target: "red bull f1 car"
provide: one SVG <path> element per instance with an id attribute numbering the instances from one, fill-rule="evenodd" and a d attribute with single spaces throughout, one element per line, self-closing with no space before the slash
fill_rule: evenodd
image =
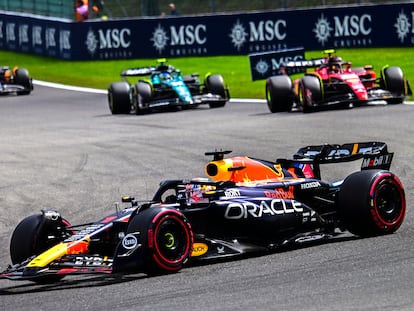
<path id="1" fill-rule="evenodd" d="M 338 145 L 322 145 L 300 148 L 292 158 L 269 161 L 243 156 L 224 158 L 230 151 L 216 151 L 205 154 L 214 157 L 205 167 L 207 178 L 168 180 L 162 181 L 151 201 L 142 203 L 129 196 L 123 197 L 126 207 L 121 209 L 116 203 L 114 212 L 94 222 L 72 226 L 58 211 L 48 210 L 25 218 L 16 227 L 11 237 L 10 250 L 12 264 L 0 274 L 0 278 L 15 280 L 31 280 L 35 282 L 55 282 L 68 275 L 102 273 L 133 273 L 142 272 L 150 274 L 177 272 L 188 263 L 240 256 L 255 252 L 270 252 L 286 245 L 295 245 L 318 240 L 331 239 L 341 233 L 352 234 L 362 237 L 390 234 L 396 231 L 403 222 L 406 210 L 406 200 L 403 186 L 398 177 L 389 170 L 393 156 L 383 142 L 366 142 Z M 341 163 L 362 159 L 361 169 L 340 180 L 329 182 L 321 179 L 321 165 L 328 163 Z"/>
<path id="2" fill-rule="evenodd" d="M 20 68 L 16 67 L 12 69 L 7 66 L 0 66 L 0 95 L 7 95 L 11 94 L 22 95 L 28 95 L 33 89 L 32 79 L 29 74 L 28 70 L 24 68 Z"/>
<path id="3" fill-rule="evenodd" d="M 202 83 L 197 74 L 183 76 L 180 70 L 170 65 L 166 65 L 166 59 L 159 59 L 157 66 L 137 68 L 133 68 L 122 71 L 121 76 L 124 81 L 111 83 L 108 89 L 108 101 L 110 110 L 112 114 L 128 114 L 133 111 L 136 114 L 140 114 L 154 110 L 173 108 L 186 108 L 195 107 L 201 104 L 208 104 L 212 108 L 223 107 L 230 98 L 229 90 L 221 75 L 215 74 L 207 74 Z M 128 79 L 134 77 L 143 77 L 136 82 L 129 82 Z"/>
<path id="4" fill-rule="evenodd" d="M 307 72 L 303 77 L 293 80 L 286 74 L 271 77 L 266 80 L 266 98 L 269 109 L 272 113 L 278 112 L 289 111 L 293 109 L 308 112 L 327 107 L 352 107 L 378 101 L 384 101 L 389 104 L 398 104 L 403 102 L 406 97 L 413 94 L 401 68 L 397 67 L 385 66 L 381 69 L 379 76 L 373 71 L 373 67 L 369 65 L 353 68 L 351 63 L 335 55 L 335 50 L 325 50 L 326 58 L 288 62 L 282 65 L 281 73 L 286 73 L 293 69 L 313 70 Z"/>

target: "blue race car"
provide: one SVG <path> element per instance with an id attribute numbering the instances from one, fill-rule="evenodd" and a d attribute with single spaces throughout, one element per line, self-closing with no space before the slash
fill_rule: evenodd
<path id="1" fill-rule="evenodd" d="M 245 156 L 225 157 L 230 151 L 213 151 L 205 154 L 214 158 L 205 165 L 206 178 L 163 180 L 150 201 L 139 202 L 130 196 L 123 197 L 121 201 L 129 205 L 121 209 L 119 204 L 114 205 L 115 209 L 111 214 L 102 216 L 98 221 L 72 225 L 55 210 L 47 210 L 26 217 L 15 227 L 10 240 L 10 251 L 11 263 L 0 275 L 0 279 L 25 280 L 41 283 L 54 283 L 68 275 L 145 273 L 151 275 L 177 272 L 191 262 L 201 262 L 277 251 L 289 246 L 300 246 L 309 243 L 334 241 L 335 237 L 350 233 L 360 237 L 370 237 L 390 234 L 398 230 L 404 220 L 406 212 L 406 199 L 404 186 L 396 175 L 389 171 L 394 153 L 389 152 L 385 142 L 368 142 L 307 146 L 299 149 L 292 158 L 269 161 Z M 321 165 L 346 163 L 355 160 L 362 160 L 361 169 L 333 182 L 321 179 Z"/>
<path id="2" fill-rule="evenodd" d="M 170 65 L 166 65 L 166 59 L 159 59 L 157 66 L 134 68 L 127 69 L 121 72 L 122 82 L 115 82 L 110 84 L 108 90 L 108 97 L 109 107 L 112 114 L 128 114 L 132 112 L 136 114 L 141 114 L 149 111 L 174 107 L 180 109 L 195 107 L 201 104 L 208 104 L 212 108 L 223 107 L 230 98 L 229 90 L 224 81 L 221 75 L 213 74 L 207 74 L 203 82 L 200 81 L 198 74 L 195 74 L 183 76 L 180 70 Z M 133 77 L 143 77 L 134 83 L 130 83 L 127 79 Z"/>

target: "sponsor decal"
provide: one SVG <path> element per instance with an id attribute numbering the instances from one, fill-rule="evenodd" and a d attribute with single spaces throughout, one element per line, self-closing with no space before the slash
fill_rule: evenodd
<path id="1" fill-rule="evenodd" d="M 24 46 L 28 44 L 29 42 L 29 25 L 25 24 L 23 24 L 18 27 L 19 40 L 19 44 L 20 46 Z"/>
<path id="2" fill-rule="evenodd" d="M 265 60 L 261 59 L 255 64 L 254 68 L 259 75 L 264 76 L 268 71 L 270 67 L 268 63 Z"/>
<path id="3" fill-rule="evenodd" d="M 56 42 L 55 37 L 56 29 L 54 28 L 46 28 L 45 33 L 45 40 L 46 48 L 55 48 L 56 46 Z"/>
<path id="4" fill-rule="evenodd" d="M 171 25 L 167 31 L 160 23 L 153 32 L 151 40 L 153 46 L 161 55 L 168 46 L 170 55 L 176 56 L 185 55 L 196 55 L 207 54 L 207 50 L 206 46 L 207 40 L 207 26 L 204 24 L 193 24 Z"/>
<path id="5" fill-rule="evenodd" d="M 313 31 L 317 40 L 323 46 L 331 40 L 331 45 L 335 47 L 369 46 L 372 45 L 372 40 L 370 36 L 372 32 L 371 22 L 372 24 L 372 16 L 369 14 L 363 14 L 359 15 L 355 14 L 351 15 L 333 16 L 331 21 L 322 13 L 315 24 Z"/>
<path id="6" fill-rule="evenodd" d="M 138 244 L 137 238 L 132 234 L 128 234 L 123 238 L 122 242 L 122 246 L 126 249 L 135 249 Z"/>
<path id="7" fill-rule="evenodd" d="M 310 189 L 319 187 L 321 186 L 320 182 L 316 181 L 312 182 L 310 182 L 301 184 L 301 188 L 302 190 L 306 189 Z"/>
<path id="8" fill-rule="evenodd" d="M 71 33 L 70 30 L 60 30 L 59 33 L 59 48 L 60 54 L 62 58 L 66 58 L 70 59 L 71 57 L 71 50 L 70 37 Z"/>
<path id="9" fill-rule="evenodd" d="M 331 32 L 333 29 L 330 24 L 328 20 L 324 16 L 322 12 L 321 16 L 315 24 L 315 29 L 314 27 L 313 31 L 315 34 L 316 38 L 321 44 L 323 47 L 331 35 Z"/>
<path id="10" fill-rule="evenodd" d="M 295 240 L 296 243 L 302 243 L 311 242 L 323 239 L 327 237 L 327 235 L 323 234 L 316 234 L 312 235 L 300 237 L 296 239 Z"/>
<path id="11" fill-rule="evenodd" d="M 277 188 L 272 191 L 264 191 L 265 196 L 269 198 L 289 199 L 293 199 L 294 197 L 293 190 L 294 192 L 294 187 L 292 186 L 291 185 L 287 191 L 282 188 L 279 189 Z"/>
<path id="12" fill-rule="evenodd" d="M 305 223 L 310 221 L 311 222 L 315 222 L 317 220 L 316 217 L 316 212 L 312 210 L 313 211 L 307 212 L 305 212 L 301 215 L 303 216 L 302 221 L 302 223 Z"/>
<path id="13" fill-rule="evenodd" d="M 48 210 L 43 213 L 43 214 L 45 218 L 50 220 L 55 221 L 59 219 L 60 217 L 60 213 L 57 212 L 52 210 Z"/>
<path id="14" fill-rule="evenodd" d="M 225 197 L 230 198 L 235 197 L 239 197 L 240 195 L 240 191 L 237 189 L 228 189 L 226 190 L 225 191 Z"/>
<path id="15" fill-rule="evenodd" d="M 9 47 L 13 49 L 15 48 L 16 40 L 16 36 L 15 32 L 16 24 L 14 23 L 7 23 L 6 26 L 6 40 Z"/>
<path id="16" fill-rule="evenodd" d="M 93 224 L 83 229 L 77 233 L 69 237 L 66 241 L 76 241 L 82 239 L 86 236 L 93 235 L 109 227 L 112 224 L 107 225 L 100 223 L 98 224 Z"/>
<path id="17" fill-rule="evenodd" d="M 168 37 L 166 32 L 163 27 L 159 24 L 157 28 L 154 31 L 151 40 L 153 43 L 153 45 L 158 52 L 160 55 L 168 44 L 169 37 Z"/>
<path id="18" fill-rule="evenodd" d="M 270 201 L 262 201 L 258 204 L 252 202 L 236 203 L 232 203 L 227 206 L 224 216 L 227 219 L 237 219 L 256 218 L 260 218 L 267 215 L 271 216 L 295 213 L 303 213 L 303 208 L 301 203 L 294 200 L 274 199 Z"/>
<path id="19" fill-rule="evenodd" d="M 229 35 L 231 39 L 233 46 L 239 51 L 246 41 L 246 39 L 248 35 L 244 26 L 240 21 L 241 20 L 237 20 L 236 24 L 234 24 Z"/>
<path id="20" fill-rule="evenodd" d="M 41 47 L 43 46 L 42 33 L 42 27 L 40 26 L 33 26 L 32 29 L 32 43 L 33 47 Z"/>
<path id="21" fill-rule="evenodd" d="M 224 254 L 225 252 L 224 246 L 217 246 L 217 253 L 220 254 Z"/>
<path id="22" fill-rule="evenodd" d="M 93 256 L 77 256 L 75 259 L 74 265 L 81 266 L 100 266 L 106 263 L 107 262 L 109 262 L 109 266 L 113 265 L 112 264 L 112 259 L 110 259 L 107 257 L 101 258 L 103 257 Z"/>
<path id="23" fill-rule="evenodd" d="M 368 157 L 364 158 L 362 163 L 361 165 L 361 169 L 372 168 L 377 167 L 381 168 L 382 167 L 387 167 L 391 164 L 393 156 L 393 154 L 387 154 L 385 155 L 376 156 Z"/>
<path id="24" fill-rule="evenodd" d="M 90 29 L 87 33 L 85 44 L 86 44 L 87 49 L 91 55 L 95 55 L 94 54 L 98 47 L 98 42 L 99 44 L 97 37 L 96 37 L 94 32 Z"/>
<path id="25" fill-rule="evenodd" d="M 71 49 L 70 38 L 70 31 L 68 30 L 61 30 L 59 34 L 60 49 L 61 51 L 65 50 L 69 50 Z"/>
<path id="26" fill-rule="evenodd" d="M 404 43 L 405 38 L 410 34 L 414 34 L 414 12 L 411 12 L 411 21 L 410 18 L 404 12 L 404 10 L 401 10 L 401 11 L 396 19 L 394 26 L 399 39 L 400 39 L 401 43 Z"/>
<path id="27" fill-rule="evenodd" d="M 124 75 L 129 76 L 127 75 L 132 76 L 143 75 L 147 75 L 151 73 L 151 69 L 149 68 L 136 68 L 132 69 L 128 69 L 124 71 Z"/>
<path id="28" fill-rule="evenodd" d="M 285 19 L 271 20 L 272 19 L 265 20 L 261 20 L 257 22 L 253 21 L 249 21 L 247 26 L 238 19 L 231 29 L 229 35 L 230 38 L 233 45 L 238 51 L 248 42 L 249 47 L 248 48 L 250 52 L 256 52 L 282 49 L 288 47 L 282 41 L 286 39 L 287 35 L 286 31 L 287 27 L 287 23 Z"/>
<path id="29" fill-rule="evenodd" d="M 98 57 L 104 59 L 116 57 L 123 58 L 129 57 L 132 53 L 129 49 L 131 45 L 131 28 L 120 28 L 98 29 L 97 32 L 94 31 L 90 28 L 86 36 L 85 44 L 88 51 L 91 56 L 98 54 Z"/>
<path id="30" fill-rule="evenodd" d="M 208 250 L 208 246 L 204 243 L 199 243 L 197 242 L 193 244 L 191 256 L 194 257 L 200 256 L 206 254 Z"/>
<path id="31" fill-rule="evenodd" d="M 283 64 L 294 61 L 299 61 L 304 59 L 304 54 L 305 52 L 303 48 L 296 48 L 294 49 L 286 49 L 277 51 L 267 52 L 261 52 L 249 54 L 249 58 L 251 75 L 253 81 L 261 79 L 265 79 L 271 76 L 278 75 L 282 74 L 280 70 L 281 70 Z M 286 73 L 291 74 L 305 72 L 305 70 L 301 68 L 285 68 Z"/>

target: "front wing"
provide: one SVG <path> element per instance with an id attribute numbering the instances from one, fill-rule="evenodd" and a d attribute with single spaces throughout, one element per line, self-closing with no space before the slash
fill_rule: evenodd
<path id="1" fill-rule="evenodd" d="M 15 93 L 19 93 L 23 92 L 30 91 L 30 90 L 21 85 L 15 84 L 2 84 L 0 88 L 0 95 L 6 95 Z"/>
<path id="2" fill-rule="evenodd" d="M 193 107 L 197 106 L 201 104 L 208 104 L 216 102 L 220 102 L 226 100 L 219 95 L 210 93 L 206 94 L 194 95 L 193 94 L 192 101 L 186 102 L 181 101 L 178 97 L 167 98 L 151 100 L 151 101 L 145 104 L 148 105 L 144 108 L 153 109 L 178 106 L 187 107 Z"/>
<path id="3" fill-rule="evenodd" d="M 56 262 L 53 262 L 49 265 L 45 267 L 39 267 L 33 268 L 26 266 L 31 260 L 31 258 L 21 264 L 11 265 L 4 271 L 0 273 L 0 279 L 21 280 L 33 280 L 53 276 L 60 276 L 80 274 L 109 274 L 113 273 L 112 263 L 112 259 L 105 256 L 68 255 Z"/>
<path id="4" fill-rule="evenodd" d="M 334 106 L 346 104 L 362 105 L 376 103 L 381 102 L 401 102 L 405 99 L 406 95 L 397 96 L 386 90 L 378 89 L 373 89 L 368 91 L 368 99 L 364 100 L 359 99 L 355 94 L 351 92 L 343 93 L 329 94 L 325 94 L 325 98 L 323 100 L 313 103 L 314 107 Z"/>

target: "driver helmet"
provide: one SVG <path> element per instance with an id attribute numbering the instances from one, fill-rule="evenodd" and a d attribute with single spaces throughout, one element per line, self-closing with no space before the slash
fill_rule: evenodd
<path id="1" fill-rule="evenodd" d="M 160 79 L 163 80 L 169 80 L 171 79 L 171 75 L 167 72 L 162 72 L 160 75 Z"/>
<path id="2" fill-rule="evenodd" d="M 342 58 L 337 56 L 332 56 L 328 58 L 328 63 L 340 63 L 342 62 Z"/>
<path id="3" fill-rule="evenodd" d="M 194 183 L 190 183 L 188 184 L 187 184 L 184 191 L 185 199 L 186 202 L 188 206 L 192 204 L 203 203 L 207 203 L 209 202 L 209 198 L 205 196 L 205 194 L 212 193 L 215 191 L 215 186 L 209 185 L 205 185 Z"/>

